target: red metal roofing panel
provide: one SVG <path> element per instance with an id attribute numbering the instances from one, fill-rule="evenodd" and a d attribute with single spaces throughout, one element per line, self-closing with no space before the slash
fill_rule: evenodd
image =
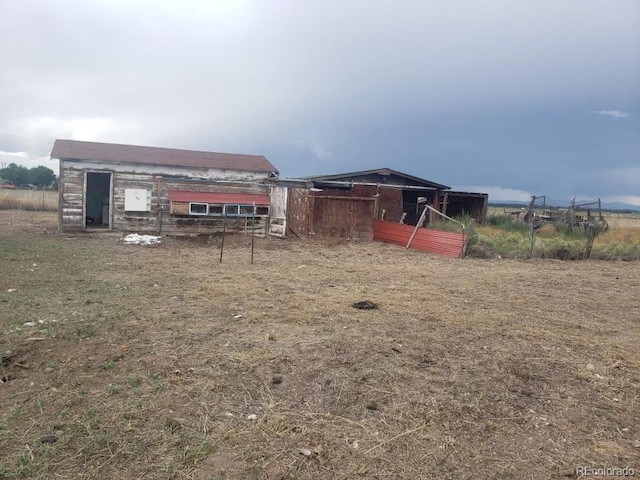
<path id="1" fill-rule="evenodd" d="M 200 192 L 172 190 L 168 192 L 169 200 L 175 202 L 190 202 L 220 204 L 243 204 L 250 205 L 254 203 L 259 206 L 270 206 L 270 200 L 269 195 L 257 194 L 228 193 L 216 192 Z"/>
<path id="2" fill-rule="evenodd" d="M 427 228 L 419 228 L 410 247 L 410 248 L 453 257 L 458 258 L 463 248 L 467 235 L 461 233 L 444 231 Z M 405 247 L 409 240 L 415 228 L 413 226 L 377 220 L 374 223 L 374 240 L 396 244 Z"/>

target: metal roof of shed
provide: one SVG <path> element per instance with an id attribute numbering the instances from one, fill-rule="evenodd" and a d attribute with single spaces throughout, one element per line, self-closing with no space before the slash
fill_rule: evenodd
<path id="1" fill-rule="evenodd" d="M 446 190 L 451 187 L 417 177 L 388 168 L 379 168 L 377 169 L 337 174 L 309 176 L 304 178 L 315 182 L 330 181 L 350 181 L 357 177 L 362 177 L 372 175 L 376 175 L 382 177 L 397 177 L 407 182 L 411 182 L 415 186 L 421 186 L 430 189 Z M 356 180 L 354 183 L 358 183 Z"/>
<path id="2" fill-rule="evenodd" d="M 120 163 L 134 163 L 166 166 L 187 167 L 244 171 L 266 173 L 279 172 L 263 155 L 251 155 L 209 152 L 156 147 L 93 142 L 66 140 L 57 139 L 54 144 L 50 157 L 65 160 L 80 160 L 97 162 Z"/>

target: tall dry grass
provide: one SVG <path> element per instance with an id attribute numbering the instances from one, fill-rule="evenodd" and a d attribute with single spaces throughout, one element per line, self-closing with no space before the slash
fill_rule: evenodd
<path id="1" fill-rule="evenodd" d="M 0 190 L 0 210 L 15 209 L 35 211 L 58 211 L 58 191 L 34 190 L 6 190 Z"/>
<path id="2" fill-rule="evenodd" d="M 488 217 L 487 222 L 476 229 L 469 243 L 471 256 L 499 256 L 507 258 L 526 258 L 530 256 L 530 239 L 527 225 L 506 216 Z M 586 241 L 585 233 L 578 230 L 571 232 L 564 231 L 551 225 L 546 225 L 536 231 L 533 257 L 572 260 L 583 259 Z M 594 242 L 590 258 L 605 260 L 640 260 L 640 229 L 629 227 L 611 227 L 606 231 L 598 234 Z"/>

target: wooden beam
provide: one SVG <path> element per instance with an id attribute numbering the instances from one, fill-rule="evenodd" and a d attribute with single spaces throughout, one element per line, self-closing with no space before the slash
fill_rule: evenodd
<path id="1" fill-rule="evenodd" d="M 329 196 L 311 195 L 307 195 L 304 197 L 309 198 L 311 198 L 335 200 L 349 200 L 370 201 L 375 201 L 377 197 L 360 197 L 338 196 Z"/>
<path id="2" fill-rule="evenodd" d="M 405 248 L 409 248 L 415 237 L 419 228 L 421 227 L 425 219 L 425 218 L 428 208 L 425 208 L 422 213 L 418 222 Z"/>

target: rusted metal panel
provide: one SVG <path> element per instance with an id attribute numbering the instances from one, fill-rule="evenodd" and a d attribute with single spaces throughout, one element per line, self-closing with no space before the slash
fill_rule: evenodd
<path id="1" fill-rule="evenodd" d="M 250 204 L 254 203 L 259 206 L 270 206 L 269 195 L 258 194 L 215 192 L 197 192 L 178 190 L 170 190 L 168 194 L 170 202 L 198 202 L 220 204 Z"/>
<path id="2" fill-rule="evenodd" d="M 162 183 L 163 193 L 163 197 L 169 191 L 213 192 L 222 193 L 257 194 L 269 195 L 269 187 L 261 184 L 253 183 L 240 183 L 229 181 L 204 181 L 199 182 L 192 180 L 186 180 L 182 181 L 178 179 L 163 177 Z"/>
<path id="3" fill-rule="evenodd" d="M 420 227 L 418 230 L 411 244 L 410 248 L 448 256 L 458 258 L 461 254 L 467 235 L 462 233 L 444 231 Z M 374 223 L 373 240 L 405 246 L 406 246 L 415 228 L 414 226 L 407 225 L 384 221 L 376 220 Z"/>

